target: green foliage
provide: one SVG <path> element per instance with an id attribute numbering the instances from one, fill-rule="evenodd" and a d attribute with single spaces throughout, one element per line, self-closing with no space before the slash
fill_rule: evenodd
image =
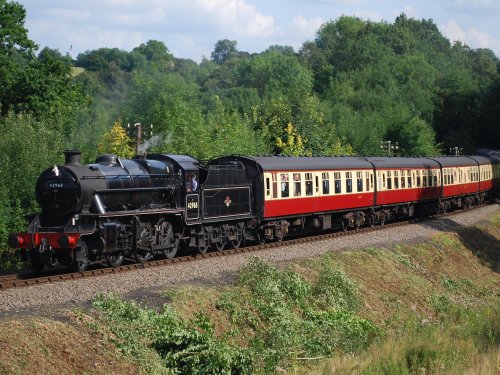
<path id="1" fill-rule="evenodd" d="M 151 363 L 145 359 L 155 355 L 160 357 L 166 368 L 174 372 L 200 374 L 238 373 L 243 374 L 255 371 L 272 373 L 277 366 L 287 366 L 294 360 L 310 356 L 327 356 L 338 351 L 353 353 L 365 349 L 381 333 L 374 325 L 356 315 L 354 311 L 357 302 L 353 300 L 356 288 L 342 271 L 333 271 L 313 284 L 309 283 L 299 274 L 291 270 L 279 270 L 259 260 L 255 259 L 240 271 L 235 288 L 222 293 L 216 304 L 219 314 L 227 314 L 233 324 L 224 333 L 216 334 L 214 326 L 208 317 L 202 313 L 197 313 L 192 320 L 183 319 L 172 307 L 165 305 L 160 312 L 140 307 L 134 303 L 125 302 L 115 297 L 98 296 L 93 305 L 100 310 L 107 325 L 114 335 L 116 344 L 125 352 L 130 354 L 151 373 Z M 348 297 L 342 296 L 342 291 L 347 293 Z"/>
<path id="2" fill-rule="evenodd" d="M 316 283 L 311 284 L 297 273 L 290 270 L 281 271 L 257 259 L 255 259 L 241 270 L 237 282 L 237 289 L 222 296 L 218 303 L 218 308 L 228 313 L 234 323 L 242 329 L 252 331 L 254 336 L 250 341 L 250 346 L 259 352 L 259 368 L 270 370 L 277 366 L 286 366 L 292 358 L 327 356 L 337 351 L 354 352 L 364 349 L 379 335 L 379 330 L 368 321 L 354 314 L 357 306 L 355 286 L 343 272 L 324 269 Z"/>
<path id="3" fill-rule="evenodd" d="M 436 365 L 436 360 L 438 356 L 436 350 L 433 349 L 427 346 L 421 346 L 412 348 L 407 351 L 405 356 L 406 362 L 407 367 L 410 373 L 415 373 L 419 372 L 426 373 L 433 373 L 437 370 Z"/>
<path id="4" fill-rule="evenodd" d="M 51 128 L 52 124 L 37 120 L 33 116 L 11 113 L 6 117 L 0 119 L 0 156 L 0 249 L 5 247 L 8 233 L 24 229 L 25 221 L 24 216 L 37 210 L 34 192 L 34 187 L 39 174 L 50 165 L 59 164 L 62 155 L 63 143 L 62 135 Z"/>
<path id="5" fill-rule="evenodd" d="M 314 88 L 322 99 L 332 104 L 331 120 L 338 125 L 339 131 L 359 154 L 376 154 L 378 141 L 388 139 L 399 142 L 403 147 L 405 155 L 433 155 L 437 153 L 437 140 L 444 141 L 445 145 L 460 144 L 470 151 L 486 141 L 477 139 L 476 124 L 487 134 L 495 133 L 498 144 L 498 136 L 490 122 L 486 122 L 480 114 L 482 100 L 494 94 L 484 92 L 485 87 L 492 88 L 499 74 L 493 68 L 499 60 L 493 54 L 450 45 L 431 20 L 410 20 L 403 14 L 397 18 L 394 24 L 376 23 L 345 16 L 321 26 L 315 41 L 304 44 L 301 54 L 303 60 L 314 74 Z"/>
<path id="6" fill-rule="evenodd" d="M 313 294 L 319 307 L 326 309 L 332 308 L 338 310 L 343 310 L 351 312 L 356 312 L 358 308 L 357 289 L 355 285 L 348 277 L 345 273 L 339 270 L 334 270 L 326 266 L 324 266 L 313 289 Z"/>
<path id="7" fill-rule="evenodd" d="M 135 150 L 132 146 L 132 140 L 128 136 L 120 121 L 116 121 L 113 127 L 110 131 L 103 136 L 104 143 L 99 144 L 98 149 L 99 153 L 102 154 L 106 153 L 110 154 L 114 154 L 124 158 L 132 158 L 135 154 Z"/>
<path id="8" fill-rule="evenodd" d="M 251 372 L 251 353 L 247 350 L 238 348 L 229 344 L 222 338 L 216 337 L 212 325 L 205 316 L 201 315 L 191 322 L 184 320 L 170 307 L 165 305 L 161 312 L 143 308 L 133 303 L 125 302 L 115 297 L 105 297 L 101 295 L 95 299 L 93 305 L 104 313 L 104 317 L 113 333 L 117 338 L 117 344 L 126 353 L 135 357 L 147 372 L 165 372 L 158 368 L 151 368 L 155 363 L 147 360 L 150 355 L 145 348 L 150 348 L 157 352 L 163 362 L 165 367 L 175 373 L 198 374 L 208 374 L 233 373 L 246 374 Z"/>
<path id="9" fill-rule="evenodd" d="M 233 40 L 223 39 L 225 40 L 220 40 L 215 44 L 214 50 L 211 54 L 211 58 L 215 63 L 219 64 L 223 64 L 225 61 L 234 56 L 238 54 L 237 45 L 237 41 Z"/>
<path id="10" fill-rule="evenodd" d="M 492 357 L 492 363 L 496 363 L 496 349 L 500 341 L 500 307 L 498 303 L 488 304 L 484 306 L 458 307 L 441 295 L 432 297 L 431 305 L 440 310 L 440 318 L 437 324 L 428 323 L 424 325 L 414 322 L 414 317 L 407 317 L 406 326 L 407 328 L 397 340 L 390 342 L 384 346 L 391 349 L 371 356 L 371 361 L 365 361 L 369 364 L 361 373 L 365 375 L 386 374 L 420 374 L 463 373 L 474 369 L 474 364 L 469 360 L 475 355 L 481 361 L 486 357 L 481 357 L 490 352 Z M 460 309 L 461 314 L 456 314 L 456 309 Z"/>
<path id="11" fill-rule="evenodd" d="M 67 136 L 71 133 L 74 123 L 74 111 L 84 105 L 85 101 L 78 86 L 72 80 L 70 74 L 71 67 L 67 59 L 56 53 L 43 50 L 38 59 L 34 56 L 36 45 L 28 38 L 27 31 L 24 26 L 25 14 L 24 8 L 19 3 L 0 0 L 0 82 L 2 82 L 2 89 L 0 93 L 0 114 L 5 117 L 11 110 L 17 113 L 24 112 L 29 113 L 38 118 L 50 119 L 54 122 L 53 127 L 62 132 Z"/>
<path id="12" fill-rule="evenodd" d="M 303 139 L 291 123 L 288 123 L 284 131 L 284 135 L 282 140 L 281 136 L 276 138 L 276 146 L 278 149 L 278 155 L 287 156 L 302 156 L 306 155 L 304 143 L 308 141 Z"/>
<path id="13" fill-rule="evenodd" d="M 340 140 L 335 125 L 326 120 L 325 112 L 318 101 L 313 97 L 308 97 L 297 105 L 293 105 L 284 98 L 279 97 L 261 105 L 252 107 L 250 118 L 254 128 L 259 134 L 271 153 L 277 155 L 281 154 L 308 155 L 322 155 L 326 156 L 342 154 L 353 154 L 350 145 Z M 300 137 L 302 144 L 294 142 Z M 283 146 L 287 147 L 283 153 Z M 276 140 L 281 139 L 281 144 Z M 288 125 L 292 123 L 292 128 Z"/>
<path id="14" fill-rule="evenodd" d="M 206 119 L 210 140 L 206 156 L 212 157 L 220 155 L 236 154 L 243 155 L 253 155 L 266 153 L 267 151 L 265 146 L 260 138 L 258 133 L 254 132 L 247 118 L 242 117 L 238 112 L 225 109 L 221 100 L 216 96 L 213 101 L 214 108 L 211 112 L 207 114 Z"/>

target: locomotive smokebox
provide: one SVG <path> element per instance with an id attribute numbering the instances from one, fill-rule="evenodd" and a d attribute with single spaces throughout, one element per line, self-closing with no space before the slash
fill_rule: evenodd
<path id="1" fill-rule="evenodd" d="M 64 150 L 65 158 L 65 164 L 76 165 L 81 165 L 81 151 L 77 150 L 66 150 L 65 152 Z"/>

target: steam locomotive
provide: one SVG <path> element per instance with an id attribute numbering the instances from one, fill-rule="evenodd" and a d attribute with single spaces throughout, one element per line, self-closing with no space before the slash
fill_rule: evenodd
<path id="1" fill-rule="evenodd" d="M 389 157 L 261 157 L 227 156 L 214 159 L 204 164 L 189 155 L 154 154 L 124 160 L 114 155 L 101 155 L 93 164 L 81 165 L 79 151 L 65 151 L 65 165 L 50 167 L 41 174 L 36 184 L 36 197 L 42 212 L 30 217 L 26 232 L 10 235 L 9 245 L 20 250 L 24 259 L 29 261 L 34 271 L 61 265 L 82 271 L 92 264 L 106 264 L 112 267 L 120 266 L 125 258 L 145 262 L 157 255 L 173 258 L 180 247 L 193 248 L 203 254 L 211 247 L 221 252 L 227 245 L 236 248 L 246 241 L 280 241 L 286 236 L 305 233 L 358 228 L 364 225 L 383 225 L 386 221 L 410 217 L 433 215 L 453 209 L 470 207 L 497 196 L 500 189 L 500 155 L 494 151 L 482 150 L 481 155 L 466 157 L 414 158 Z"/>

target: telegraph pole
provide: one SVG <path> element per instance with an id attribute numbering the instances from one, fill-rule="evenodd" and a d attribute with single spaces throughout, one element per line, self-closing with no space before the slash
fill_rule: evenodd
<path id="1" fill-rule="evenodd" d="M 142 144 L 143 138 L 145 134 L 143 125 L 140 123 L 135 123 L 134 126 L 137 130 L 136 135 L 136 155 L 139 155 L 140 152 L 140 148 Z M 153 132 L 153 125 L 150 125 L 150 136 L 152 136 Z M 130 129 L 130 124 L 128 124 L 128 129 Z"/>
<path id="2" fill-rule="evenodd" d="M 397 151 L 399 148 L 399 143 L 397 142 L 393 142 L 390 140 L 386 140 L 388 141 L 381 141 L 380 144 L 381 142 L 380 148 L 383 149 L 387 150 L 387 156 L 391 157 L 393 153 L 393 151 Z"/>
<path id="3" fill-rule="evenodd" d="M 450 147 L 449 151 L 451 155 L 459 156 L 460 155 L 463 153 L 463 148 L 456 146 L 451 148 Z"/>

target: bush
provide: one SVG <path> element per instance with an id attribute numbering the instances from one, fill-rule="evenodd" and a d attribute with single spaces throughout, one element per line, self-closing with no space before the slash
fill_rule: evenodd
<path id="1" fill-rule="evenodd" d="M 196 320 L 191 322 L 181 319 L 172 308 L 165 305 L 163 311 L 158 313 L 152 310 L 142 308 L 134 303 L 125 302 L 115 297 L 106 297 L 101 295 L 95 299 L 94 306 L 103 312 L 105 320 L 112 331 L 118 338 L 117 344 L 124 352 L 133 355 L 143 366 L 148 372 L 156 372 L 150 368 L 151 364 L 146 361 L 147 355 L 144 351 L 154 349 L 162 360 L 165 367 L 176 373 L 197 374 L 205 374 L 234 373 L 243 374 L 250 373 L 252 361 L 251 353 L 247 350 L 228 345 L 224 339 L 216 337 L 210 321 L 204 315 L 199 315 Z"/>
<path id="2" fill-rule="evenodd" d="M 161 360 L 165 367 L 176 372 L 199 374 L 232 373 L 245 374 L 257 369 L 264 372 L 273 372 L 277 366 L 287 367 L 296 359 L 328 356 L 335 352 L 358 352 L 370 345 L 381 332 L 372 323 L 356 315 L 355 311 L 358 305 L 356 285 L 342 272 L 337 270 L 324 270 L 316 283 L 307 282 L 300 274 L 289 269 L 279 270 L 255 258 L 240 271 L 235 287 L 221 294 L 216 303 L 218 318 L 227 317 L 231 325 L 225 325 L 222 333 L 216 334 L 213 323 L 205 314 L 199 313 L 191 320 L 181 318 L 172 307 L 165 305 L 162 312 L 156 312 L 116 298 L 100 296 L 94 301 L 94 306 L 103 312 L 106 324 L 117 338 L 117 343 L 122 350 L 133 355 L 144 367 L 149 366 L 145 350 L 153 351 Z"/>

